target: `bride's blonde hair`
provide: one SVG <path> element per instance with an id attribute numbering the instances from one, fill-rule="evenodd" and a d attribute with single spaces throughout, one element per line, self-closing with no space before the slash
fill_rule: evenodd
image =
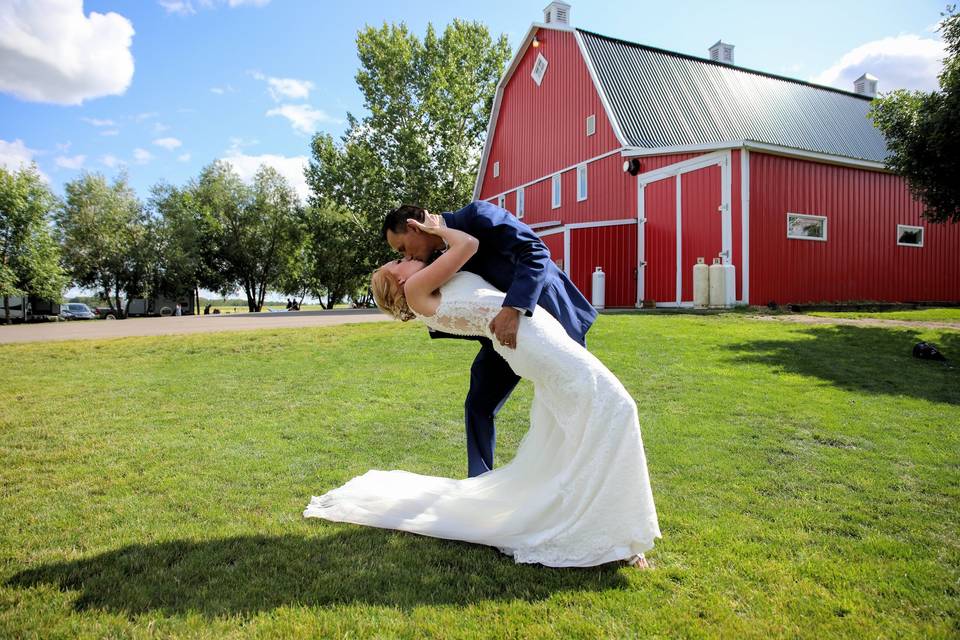
<path id="1" fill-rule="evenodd" d="M 377 306 L 383 311 L 389 315 L 404 322 L 414 319 L 415 315 L 408 306 L 402 287 L 397 282 L 384 268 L 385 265 L 375 271 L 371 277 L 371 289 Z"/>

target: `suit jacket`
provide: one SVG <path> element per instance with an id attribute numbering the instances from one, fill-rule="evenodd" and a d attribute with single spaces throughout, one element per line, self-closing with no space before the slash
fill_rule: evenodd
<path id="1" fill-rule="evenodd" d="M 529 317 L 538 305 L 560 321 L 570 337 L 582 344 L 586 333 L 598 314 L 564 272 L 551 260 L 549 250 L 533 230 L 506 210 L 484 201 L 475 201 L 458 211 L 442 214 L 447 226 L 470 234 L 479 240 L 478 252 L 461 268 L 482 277 L 506 294 L 504 305 L 523 309 Z M 433 330 L 430 337 L 454 337 Z"/>

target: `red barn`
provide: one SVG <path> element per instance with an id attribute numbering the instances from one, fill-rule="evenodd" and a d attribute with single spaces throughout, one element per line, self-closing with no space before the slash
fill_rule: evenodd
<path id="1" fill-rule="evenodd" d="M 921 217 L 922 205 L 912 199 L 903 179 L 885 170 L 886 142 L 868 119 L 872 76 L 860 78 L 867 96 L 733 66 L 731 46 L 718 42 L 710 53 L 719 60 L 694 57 L 603 36 L 569 26 L 569 5 L 553 1 L 545 11 L 545 22 L 532 25 L 498 86 L 474 197 L 502 205 L 540 233 L 555 259 L 590 299 L 592 271 L 599 266 L 606 273 L 606 306 L 632 307 L 649 300 L 660 306 L 687 306 L 693 301 L 692 267 L 700 256 L 709 264 L 717 256 L 735 269 L 735 302 L 749 304 L 843 301 L 960 301 L 960 225 L 928 225 Z"/>

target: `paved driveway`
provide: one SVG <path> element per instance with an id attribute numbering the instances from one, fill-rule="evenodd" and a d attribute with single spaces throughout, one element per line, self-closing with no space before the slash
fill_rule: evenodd
<path id="1" fill-rule="evenodd" d="M 325 326 L 363 322 L 393 321 L 378 310 L 358 310 L 307 311 L 287 313 L 228 314 L 151 318 L 132 318 L 124 320 L 102 320 L 55 322 L 5 326 L 0 326 L 0 343 L 10 343 L 114 338 L 119 337 L 221 332 L 230 331 Z"/>

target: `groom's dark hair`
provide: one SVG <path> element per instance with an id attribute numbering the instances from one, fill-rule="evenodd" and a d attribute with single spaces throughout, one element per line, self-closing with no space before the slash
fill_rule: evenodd
<path id="1" fill-rule="evenodd" d="M 424 222 L 427 210 L 420 206 L 408 204 L 404 204 L 390 212 L 385 216 L 382 226 L 381 233 L 381 238 L 386 241 L 386 235 L 388 230 L 398 234 L 406 233 L 407 227 L 406 220 L 412 218 L 420 222 Z"/>

